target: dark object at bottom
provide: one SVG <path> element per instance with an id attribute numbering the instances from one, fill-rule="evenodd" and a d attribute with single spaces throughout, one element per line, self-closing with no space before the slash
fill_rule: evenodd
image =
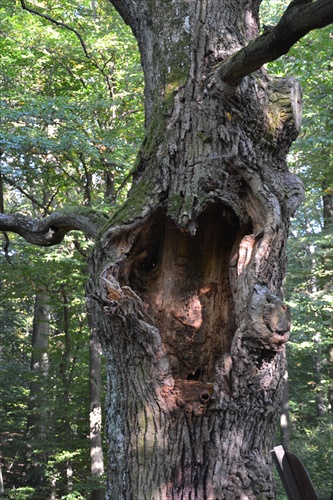
<path id="1" fill-rule="evenodd" d="M 280 477 L 289 500 L 319 500 L 318 496 L 311 480 L 304 466 L 298 457 L 289 451 L 284 449 L 281 445 L 274 448 L 271 452 Z"/>

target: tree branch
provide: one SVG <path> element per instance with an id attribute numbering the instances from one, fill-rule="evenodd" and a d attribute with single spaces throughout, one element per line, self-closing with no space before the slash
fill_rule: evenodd
<path id="1" fill-rule="evenodd" d="M 36 198 L 28 193 L 22 188 L 14 181 L 7 176 L 6 175 L 2 175 L 3 178 L 5 182 L 6 182 L 11 186 L 16 189 L 28 199 L 36 206 L 44 210 L 45 210 L 45 208 L 44 204 L 39 202 Z M 1 213 L 5 213 L 2 210 Z"/>
<path id="2" fill-rule="evenodd" d="M 20 0 L 21 5 L 24 10 L 26 10 L 31 13 L 41 17 L 58 26 L 65 28 L 75 34 L 79 40 L 82 47 L 87 58 L 91 59 L 87 50 L 86 46 L 82 37 L 80 33 L 76 30 L 67 24 L 57 20 L 46 14 L 43 14 L 38 11 L 31 8 L 26 5 L 25 0 Z"/>
<path id="3" fill-rule="evenodd" d="M 321 28 L 333 23 L 333 0 L 294 0 L 289 5 L 279 22 L 275 27 L 252 41 L 244 48 L 234 54 L 220 64 L 217 73 L 218 77 L 225 82 L 230 84 L 238 82 L 239 80 L 260 68 L 263 64 L 277 59 L 281 56 L 287 53 L 294 44 L 308 33 L 314 29 Z"/>
<path id="4" fill-rule="evenodd" d="M 40 12 L 27 6 L 25 0 L 20 0 L 21 5 L 23 9 L 48 21 L 58 26 L 66 29 L 75 34 L 79 40 L 84 52 L 85 56 L 90 62 L 102 75 L 104 79 L 109 92 L 110 97 L 113 98 L 113 91 L 108 74 L 103 67 L 100 66 L 97 60 L 94 59 L 88 52 L 87 47 L 85 43 L 83 38 L 79 32 L 66 23 L 57 20 L 46 14 Z"/>
<path id="5" fill-rule="evenodd" d="M 72 208 L 66 208 L 53 213 L 49 216 L 41 219 L 36 219 L 20 214 L 0 214 L 0 230 L 13 232 L 20 235 L 28 242 L 40 246 L 52 246 L 61 242 L 67 233 L 73 230 L 78 230 L 82 231 L 88 236 L 95 239 L 99 231 L 108 220 L 108 216 L 101 212 L 98 212 L 86 207 L 74 207 Z"/>

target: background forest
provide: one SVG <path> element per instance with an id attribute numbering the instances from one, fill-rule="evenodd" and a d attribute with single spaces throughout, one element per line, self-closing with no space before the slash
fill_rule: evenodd
<path id="1" fill-rule="evenodd" d="M 0 8 L 0 98 L 1 112 L 0 145 L 0 212 L 21 212 L 36 217 L 43 217 L 59 207 L 80 204 L 109 213 L 122 203 L 130 186 L 131 172 L 143 133 L 143 83 L 137 45 L 130 32 L 106 0 L 43 0 L 27 4 L 23 1 L 2 0 Z M 1 234 L 0 337 L 0 495 L 16 499 L 103 498 L 103 466 L 99 451 L 99 411 L 103 391 L 99 382 L 100 354 L 94 331 L 90 330 L 85 308 L 84 289 L 90 241 L 74 231 L 60 246 L 45 250 L 26 244 L 24 240 L 11 234 Z M 302 131 L 290 154 L 290 167 L 304 182 L 307 197 L 292 222 L 288 247 L 289 261 L 285 290 L 293 316 L 292 336 L 287 348 L 289 371 L 281 424 L 276 440 L 298 454 L 305 463 L 321 499 L 333 499 L 333 436 L 332 429 L 333 383 L 332 294 L 333 212 L 333 112 L 331 103 L 333 83 L 333 28 L 329 26 L 308 35 L 285 56 L 267 68 L 273 74 L 294 76 L 301 81 L 304 93 L 304 115 Z M 265 24 L 274 24 L 289 2 L 266 0 L 261 7 Z"/>

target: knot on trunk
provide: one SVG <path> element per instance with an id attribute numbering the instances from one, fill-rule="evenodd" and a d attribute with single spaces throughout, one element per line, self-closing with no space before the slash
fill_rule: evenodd
<path id="1" fill-rule="evenodd" d="M 176 405 L 182 408 L 191 416 L 200 415 L 204 414 L 210 401 L 212 400 L 214 393 L 214 387 L 212 383 L 190 380 L 176 379 L 175 382 L 174 393 Z"/>
<path id="2" fill-rule="evenodd" d="M 243 338 L 254 339 L 264 348 L 274 352 L 281 350 L 284 344 L 288 341 L 290 333 L 291 321 L 290 311 L 287 305 L 282 302 L 279 298 L 268 290 L 265 286 L 255 284 L 254 291 L 250 305 L 250 314 L 252 327 L 252 331 L 247 331 Z"/>

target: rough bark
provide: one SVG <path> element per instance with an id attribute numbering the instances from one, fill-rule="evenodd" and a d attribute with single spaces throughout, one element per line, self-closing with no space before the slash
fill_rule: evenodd
<path id="1" fill-rule="evenodd" d="M 281 286 L 285 267 L 285 247 L 290 217 L 302 198 L 302 184 L 288 172 L 285 157 L 291 142 L 297 136 L 301 119 L 301 91 L 293 79 L 272 79 L 263 71 L 246 78 L 238 85 L 229 86 L 216 78 L 216 66 L 226 57 L 258 34 L 258 2 L 161 2 L 156 0 L 147 2 L 113 2 L 138 37 L 145 77 L 147 135 L 138 158 L 134 184 L 127 203 L 117 214 L 97 244 L 92 258 L 89 306 L 106 354 L 108 378 L 107 425 L 109 467 L 107 498 L 202 499 L 274 498 L 274 484 L 269 453 L 280 408 L 285 367 L 284 344 L 288 338 L 290 323 L 289 311 L 282 300 Z"/>

